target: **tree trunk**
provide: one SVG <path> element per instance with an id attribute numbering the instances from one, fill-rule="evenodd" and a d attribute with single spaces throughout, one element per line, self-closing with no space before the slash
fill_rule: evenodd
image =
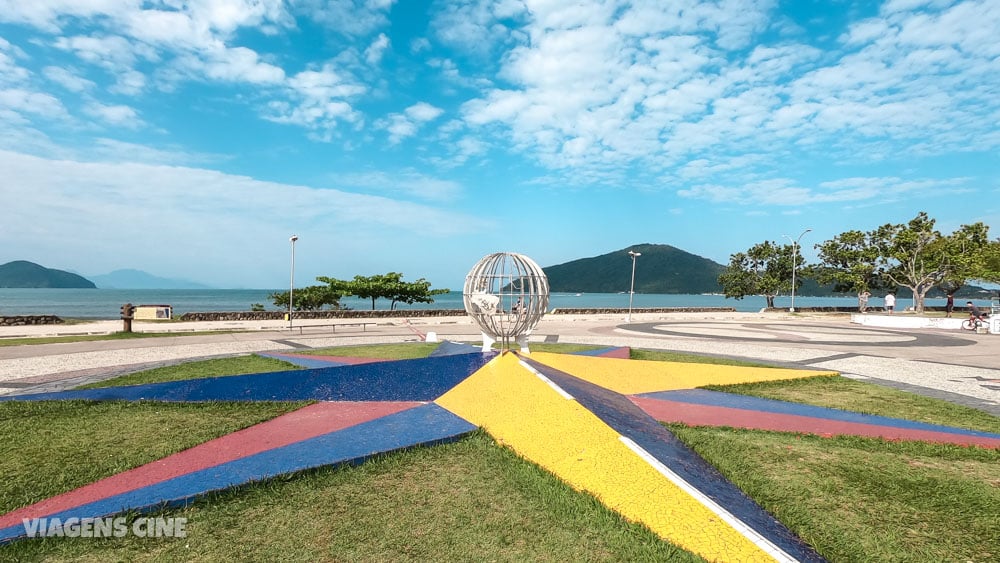
<path id="1" fill-rule="evenodd" d="M 914 309 L 917 314 L 923 314 L 924 310 L 924 305 L 925 297 L 930 288 L 929 286 L 925 288 L 920 288 L 919 292 L 914 292 Z"/>

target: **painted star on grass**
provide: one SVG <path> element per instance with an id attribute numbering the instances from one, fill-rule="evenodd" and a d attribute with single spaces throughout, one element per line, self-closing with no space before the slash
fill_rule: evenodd
<path id="1" fill-rule="evenodd" d="M 681 442 L 659 421 L 672 421 L 831 434 L 843 433 L 1000 447 L 1000 436 L 852 413 L 696 390 L 699 386 L 834 375 L 830 372 L 689 364 L 628 360 L 628 349 L 614 348 L 576 355 L 536 353 L 530 355 L 481 353 L 477 347 L 445 342 L 428 358 L 385 362 L 292 354 L 271 354 L 311 369 L 9 397 L 0 400 L 294 401 L 313 400 L 318 402 L 274 419 L 0 516 L 0 543 L 26 536 L 25 518 L 97 518 L 182 505 L 206 493 L 316 467 L 361 462 L 377 454 L 456 440 L 480 427 L 525 458 L 552 472 L 575 489 L 587 492 L 631 521 L 641 522 L 663 538 L 712 561 L 822 561 L 821 557 Z"/>

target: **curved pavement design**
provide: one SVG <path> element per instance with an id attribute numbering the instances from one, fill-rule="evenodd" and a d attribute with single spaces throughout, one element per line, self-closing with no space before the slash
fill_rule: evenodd
<path id="1" fill-rule="evenodd" d="M 530 355 L 483 353 L 475 346 L 445 342 L 429 358 L 389 362 L 282 352 L 277 356 L 312 369 L 199 379 L 176 382 L 4 397 L 0 400 L 95 400 L 236 401 L 313 399 L 321 402 L 80 488 L 0 516 L 0 543 L 26 536 L 22 518 L 94 518 L 184 504 L 206 493 L 315 467 L 359 463 L 376 454 L 455 440 L 480 427 L 506 446 L 633 521 L 641 522 L 665 539 L 713 561 L 823 561 L 821 557 L 676 438 L 660 421 L 723 425 L 832 435 L 842 433 L 906 440 L 944 441 L 993 448 L 1000 447 L 1000 435 L 697 390 L 702 385 L 837 375 L 833 372 L 628 360 L 628 348 L 615 347 L 574 355 L 535 353 Z"/>
<path id="2" fill-rule="evenodd" d="M 914 332 L 906 333 L 890 330 L 868 329 L 861 331 L 855 327 L 833 327 L 825 325 L 796 324 L 792 330 L 784 324 L 751 323 L 743 324 L 700 322 L 681 322 L 653 323 L 635 323 L 627 325 L 628 330 L 647 334 L 689 337 L 709 337 L 720 340 L 759 342 L 788 342 L 817 343 L 835 345 L 847 345 L 863 343 L 867 346 L 925 346 L 948 347 L 973 345 L 975 341 L 947 335 Z"/>

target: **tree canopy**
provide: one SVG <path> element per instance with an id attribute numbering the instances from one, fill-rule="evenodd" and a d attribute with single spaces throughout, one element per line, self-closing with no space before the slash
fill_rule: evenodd
<path id="1" fill-rule="evenodd" d="M 867 232 L 852 230 L 816 245 L 820 260 L 819 264 L 804 267 L 797 263 L 804 276 L 815 278 L 820 284 L 834 284 L 835 291 L 850 291 L 860 294 L 880 289 L 908 288 L 914 296 L 915 310 L 922 313 L 926 294 L 936 286 L 950 296 L 971 280 L 1000 283 L 1000 240 L 989 240 L 989 227 L 980 222 L 962 226 L 950 235 L 944 235 L 935 229 L 935 221 L 923 211 L 905 224 L 886 224 Z M 772 308 L 775 294 L 791 287 L 791 257 L 789 251 L 770 242 L 763 242 L 745 252 L 732 255 L 729 267 L 719 278 L 726 296 L 739 299 L 746 295 L 764 295 Z"/>
<path id="2" fill-rule="evenodd" d="M 761 295 L 765 297 L 768 307 L 774 307 L 774 299 L 780 292 L 791 288 L 793 254 L 797 267 L 805 262 L 800 253 L 795 252 L 792 245 L 780 246 L 769 240 L 752 247 L 745 252 L 738 253 L 731 255 L 729 264 L 718 279 L 726 297 L 741 299 L 749 295 Z M 798 286 L 801 280 L 796 280 Z"/>
<path id="3" fill-rule="evenodd" d="M 835 291 L 856 293 L 860 295 L 865 292 L 871 292 L 884 286 L 879 269 L 880 257 L 869 233 L 856 230 L 851 230 L 837 236 L 832 239 L 816 245 L 821 263 L 808 269 L 806 275 L 811 275 L 821 284 L 833 284 Z"/>
<path id="4" fill-rule="evenodd" d="M 342 280 L 330 277 L 319 276 L 315 279 L 324 284 L 295 288 L 292 297 L 294 310 L 303 311 L 321 310 L 327 307 L 331 309 L 341 309 L 340 300 L 346 296 L 354 296 L 364 299 L 371 299 L 373 311 L 376 307 L 376 301 L 381 298 L 390 300 L 390 309 L 395 309 L 397 303 L 411 304 L 416 303 L 433 303 L 432 296 L 447 293 L 450 289 L 431 289 L 431 282 L 421 278 L 413 282 L 402 281 L 403 273 L 391 272 L 383 275 L 357 276 L 352 280 Z M 289 291 L 271 293 L 270 297 L 276 307 L 287 308 L 289 303 Z"/>
<path id="5" fill-rule="evenodd" d="M 382 275 L 364 276 L 357 275 L 352 282 L 344 282 L 327 278 L 316 278 L 320 281 L 329 281 L 344 284 L 348 293 L 363 299 L 371 299 L 372 305 L 372 310 L 375 310 L 377 299 L 383 298 L 390 300 L 390 309 L 394 310 L 397 303 L 411 304 L 416 303 L 433 303 L 433 295 L 448 293 L 449 289 L 430 289 L 431 283 L 422 278 L 412 282 L 406 282 L 402 280 L 403 274 L 396 272 L 391 272 Z"/>
<path id="6" fill-rule="evenodd" d="M 293 309 L 299 311 L 310 311 L 321 310 L 327 307 L 331 309 L 341 309 L 339 301 L 342 297 L 350 294 L 339 291 L 328 285 L 315 285 L 295 289 L 292 293 Z M 287 308 L 289 303 L 289 291 L 271 293 L 269 297 L 278 308 Z"/>

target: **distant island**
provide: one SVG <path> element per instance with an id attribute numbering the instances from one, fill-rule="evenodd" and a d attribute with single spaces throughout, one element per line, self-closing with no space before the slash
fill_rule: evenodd
<path id="1" fill-rule="evenodd" d="M 95 282 L 99 288 L 106 289 L 211 289 L 210 286 L 190 281 L 159 277 L 137 269 L 119 269 L 106 274 L 88 276 Z"/>
<path id="2" fill-rule="evenodd" d="M 96 284 L 80 275 L 61 270 L 47 268 L 29 261 L 19 260 L 0 265 L 0 288 L 84 288 L 91 289 L 96 288 Z"/>
<path id="3" fill-rule="evenodd" d="M 91 289 L 95 288 L 106 289 L 211 289 L 210 286 L 194 282 L 160 277 L 135 269 L 120 269 L 107 274 L 90 276 L 90 279 L 75 273 L 62 270 L 48 268 L 32 262 L 20 260 L 0 265 L 0 288 L 70 288 Z"/>

